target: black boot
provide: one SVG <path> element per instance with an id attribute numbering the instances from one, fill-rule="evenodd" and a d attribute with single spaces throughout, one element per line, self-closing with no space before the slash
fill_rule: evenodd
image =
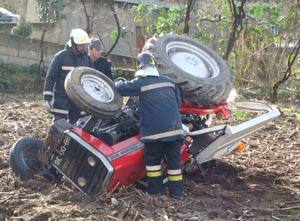
<path id="1" fill-rule="evenodd" d="M 168 181 L 168 185 L 171 199 L 172 198 L 179 198 L 183 196 L 183 184 L 182 180 L 180 181 Z"/>
<path id="2" fill-rule="evenodd" d="M 163 181 L 162 176 L 158 176 L 160 177 L 147 177 L 148 187 L 148 191 L 146 191 L 150 194 L 157 194 L 163 192 Z"/>

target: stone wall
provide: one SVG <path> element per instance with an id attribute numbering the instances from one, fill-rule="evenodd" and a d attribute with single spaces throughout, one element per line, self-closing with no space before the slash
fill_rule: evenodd
<path id="1" fill-rule="evenodd" d="M 124 0 L 122 1 L 115 1 L 114 7 L 119 19 L 120 25 L 121 27 L 125 27 L 130 30 L 130 34 L 125 37 L 120 38 L 118 43 L 112 52 L 112 54 L 124 57 L 136 57 L 139 51 L 139 48 L 137 44 L 136 29 L 139 29 L 139 25 L 134 24 L 134 16 L 130 11 L 132 6 L 141 2 L 154 3 L 166 7 L 170 7 L 175 4 L 168 3 L 158 0 Z M 54 27 L 46 34 L 46 41 L 52 42 L 60 44 L 65 44 L 69 39 L 70 32 L 74 28 L 79 28 L 86 29 L 86 18 L 81 1 L 65 0 L 64 3 L 65 6 L 62 12 L 64 19 L 56 23 Z M 90 15 L 93 10 L 95 13 L 94 26 L 92 35 L 100 38 L 103 43 L 104 52 L 110 49 L 114 42 L 111 38 L 111 32 L 117 27 L 111 10 L 106 6 L 101 4 L 94 7 L 93 1 L 86 1 L 87 10 Z M 35 0 L 28 0 L 27 16 L 25 17 L 32 23 L 37 22 Z M 41 34 L 36 28 L 31 36 L 34 38 L 40 38 Z M 182 1 L 179 0 L 168 1 L 176 4 Z"/>
<path id="2" fill-rule="evenodd" d="M 57 31 L 53 32 L 52 39 L 51 41 L 61 43 L 59 44 L 64 44 L 69 38 L 70 33 L 73 28 L 79 28 L 86 29 L 86 19 L 83 7 L 80 1 L 69 1 L 69 2 L 62 13 L 66 17 L 57 24 Z M 131 35 L 126 36 L 126 38 L 120 38 L 119 42 L 112 52 L 112 54 L 127 57 L 135 57 L 138 52 L 136 46 L 135 26 L 133 23 L 134 16 L 130 12 L 130 7 L 118 7 L 116 4 L 115 9 L 120 21 L 120 26 L 129 28 L 133 31 Z M 110 49 L 114 42 L 111 38 L 111 32 L 116 28 L 116 24 L 113 16 L 111 10 L 103 5 L 99 5 L 94 9 L 95 13 L 94 26 L 92 35 L 100 38 L 103 43 L 104 52 Z M 87 10 L 91 13 L 93 5 L 91 4 L 87 4 Z"/>
<path id="3" fill-rule="evenodd" d="M 0 60 L 5 63 L 11 63 L 18 64 L 22 66 L 29 66 L 33 64 L 39 64 L 40 60 L 41 48 L 41 41 L 36 39 L 28 38 L 24 38 L 8 34 L 0 33 Z M 120 69 L 125 70 L 132 68 L 134 65 L 134 60 L 127 57 L 120 56 L 111 54 L 109 58 L 112 62 L 113 66 L 116 70 Z M 64 48 L 64 45 L 48 42 L 44 42 L 44 57 L 45 65 L 48 66 L 53 56 L 59 51 Z M 9 30 L 9 28 L 14 26 L 10 24 L 7 30 Z"/>
<path id="4" fill-rule="evenodd" d="M 41 46 L 40 48 L 41 41 L 29 38 L 24 38 L 15 36 L 8 34 L 0 34 L 0 59 L 5 63 L 13 63 L 18 64 L 22 66 L 29 66 L 33 64 L 39 64 L 40 60 Z M 55 54 L 64 47 L 63 45 L 53 44 L 55 43 L 44 42 L 44 60 L 46 65 L 49 64 L 54 54 Z"/>
<path id="5" fill-rule="evenodd" d="M 69 40 L 70 31 L 74 28 L 79 28 L 86 29 L 86 19 L 83 6 L 80 1 L 66 0 L 64 2 L 65 7 L 61 13 L 64 19 L 54 24 L 48 24 L 38 23 L 38 20 L 36 10 L 36 0 L 28 0 L 27 13 L 26 18 L 31 24 L 33 32 L 32 33 L 31 38 L 36 39 L 40 39 L 43 29 L 47 30 L 45 37 L 45 41 L 63 45 Z M 121 37 L 117 45 L 111 53 L 112 55 L 130 58 L 131 57 L 136 57 L 140 50 L 141 46 L 139 45 L 140 39 L 137 35 L 140 29 L 139 25 L 134 24 L 134 15 L 130 12 L 132 5 L 143 2 L 151 3 L 155 3 L 169 8 L 172 4 L 182 2 L 179 0 L 167 1 L 171 3 L 165 3 L 159 0 L 149 0 L 145 1 L 135 0 L 127 0 L 125 1 L 115 1 L 115 9 L 118 16 L 121 27 L 126 27 L 129 31 L 126 37 Z M 116 24 L 114 18 L 110 9 L 104 5 L 96 5 L 95 9 L 91 1 L 86 1 L 87 5 L 87 10 L 90 12 L 94 10 L 95 14 L 94 26 L 92 35 L 100 38 L 103 44 L 103 50 L 104 52 L 110 49 L 114 42 L 111 38 L 111 32 L 116 28 Z M 0 27 L 0 33 L 9 33 L 12 27 L 7 26 L 5 30 Z"/>
<path id="6" fill-rule="evenodd" d="M 71 29 L 78 28 L 86 29 L 86 19 L 83 6 L 80 1 L 66 0 L 64 2 L 65 6 L 62 12 L 63 19 L 49 27 L 45 37 L 45 41 L 61 44 L 65 44 L 69 39 Z M 116 24 L 114 18 L 110 9 L 104 5 L 96 5 L 96 8 L 93 7 L 92 1 L 87 1 L 87 9 L 89 13 L 94 10 L 95 14 L 93 33 L 90 35 L 100 38 L 103 44 L 104 51 L 107 51 L 114 43 L 111 37 L 111 32 L 116 28 Z M 112 54 L 124 57 L 135 57 L 138 52 L 136 48 L 135 26 L 133 23 L 134 16 L 130 13 L 130 7 L 117 4 L 114 6 L 119 18 L 121 27 L 129 27 L 133 32 L 125 38 L 121 38 L 112 53 Z M 29 0 L 26 19 L 32 24 L 33 32 L 31 38 L 40 39 L 43 24 L 38 27 L 38 21 L 35 9 L 35 1 Z"/>
<path id="7" fill-rule="evenodd" d="M 40 59 L 40 41 L 34 39 L 40 39 L 43 30 L 47 30 L 45 37 L 46 45 L 53 45 L 45 51 L 45 60 L 47 64 L 55 53 L 61 49 L 69 39 L 70 32 L 74 28 L 86 28 L 86 20 L 83 7 L 80 1 L 67 0 L 65 1 L 66 5 L 62 13 L 65 18 L 55 24 L 43 23 L 38 23 L 35 10 L 36 6 L 36 2 L 33 0 L 28 0 L 27 15 L 26 17 L 31 24 L 32 30 L 32 35 L 27 39 L 20 38 L 8 35 L 15 24 L 10 23 L 2 24 L 0 22 L 0 58 L 6 63 L 19 63 L 26 66 L 34 63 L 38 63 Z M 116 1 L 115 8 L 119 18 L 121 27 L 128 27 L 132 32 L 124 38 L 120 38 L 119 42 L 109 57 L 112 62 L 114 67 L 119 67 L 129 69 L 134 67 L 134 62 L 132 58 L 135 58 L 139 51 L 137 47 L 136 30 L 137 28 L 133 21 L 134 15 L 130 13 L 131 6 L 130 2 L 134 2 L 138 3 L 143 1 L 127 0 L 129 1 Z M 94 22 L 94 31 L 92 35 L 100 38 L 103 44 L 103 52 L 107 51 L 112 46 L 113 42 L 111 38 L 111 32 L 116 26 L 114 18 L 110 9 L 100 4 L 95 10 L 96 14 Z M 92 4 L 88 3 L 87 7 L 90 12 L 91 10 Z M 26 48 L 26 50 L 20 49 L 16 49 L 19 44 L 22 48 Z M 153 2 L 161 2 L 158 0 L 148 1 Z M 26 53 L 30 55 L 24 57 Z M 10 51 L 9 47 L 13 47 Z M 20 43 L 16 44 L 18 40 Z"/>

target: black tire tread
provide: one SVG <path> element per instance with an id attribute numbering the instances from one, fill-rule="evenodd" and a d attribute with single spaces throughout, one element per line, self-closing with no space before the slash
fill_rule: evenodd
<path id="1" fill-rule="evenodd" d="M 20 177 L 21 180 L 25 180 L 30 179 L 38 172 L 33 170 L 27 165 L 27 164 L 23 156 L 24 151 L 28 148 L 30 147 L 35 149 L 35 151 L 42 151 L 44 147 L 44 142 L 40 139 L 29 137 L 24 137 L 20 139 L 11 147 L 9 155 L 10 159 L 10 166 L 12 170 L 17 177 Z"/>

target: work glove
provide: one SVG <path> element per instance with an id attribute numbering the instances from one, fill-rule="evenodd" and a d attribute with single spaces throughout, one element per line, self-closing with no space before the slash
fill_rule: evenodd
<path id="1" fill-rule="evenodd" d="M 50 113 L 51 113 L 52 105 L 51 106 L 51 101 L 44 101 L 44 104 L 43 105 L 47 112 Z"/>
<path id="2" fill-rule="evenodd" d="M 128 81 L 126 79 L 122 77 L 119 77 L 115 79 L 114 82 L 123 81 Z"/>
<path id="3" fill-rule="evenodd" d="M 115 87 L 117 87 L 124 82 L 128 81 L 126 79 L 122 77 L 119 77 L 115 79 L 114 82 Z"/>

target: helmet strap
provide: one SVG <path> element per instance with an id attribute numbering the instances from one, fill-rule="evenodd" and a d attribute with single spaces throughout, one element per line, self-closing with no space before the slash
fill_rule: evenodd
<path id="1" fill-rule="evenodd" d="M 71 45 L 74 46 L 75 46 L 74 38 L 72 36 L 71 38 Z"/>
<path id="2" fill-rule="evenodd" d="M 77 46 L 75 45 L 77 45 L 74 41 L 73 37 L 71 37 L 71 43 L 72 47 L 76 54 L 80 54 L 83 52 L 78 51 Z"/>

